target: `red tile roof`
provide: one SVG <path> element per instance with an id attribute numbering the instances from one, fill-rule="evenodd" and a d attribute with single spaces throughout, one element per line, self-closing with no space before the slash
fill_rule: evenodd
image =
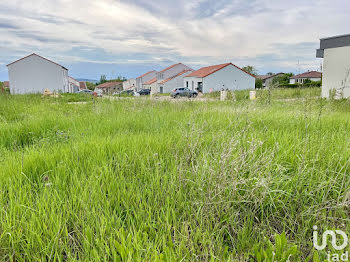
<path id="1" fill-rule="evenodd" d="M 266 80 L 273 77 L 277 77 L 276 76 L 284 74 L 285 73 L 276 73 L 278 74 L 266 75 L 260 75 L 256 77 L 262 80 Z"/>
<path id="2" fill-rule="evenodd" d="M 151 71 L 150 71 L 136 78 L 142 78 L 151 73 L 156 72 L 155 70 Z"/>
<path id="3" fill-rule="evenodd" d="M 101 84 L 95 87 L 98 88 L 109 88 L 117 86 L 122 86 L 122 82 L 108 82 Z"/>
<path id="4" fill-rule="evenodd" d="M 160 73 L 164 72 L 176 66 L 182 64 L 180 63 L 176 63 L 178 64 L 174 64 L 166 68 L 159 72 Z"/>
<path id="5" fill-rule="evenodd" d="M 152 78 L 152 79 L 144 83 L 143 85 L 150 85 L 156 82 L 157 80 L 157 78 Z"/>
<path id="6" fill-rule="evenodd" d="M 216 72 L 230 65 L 231 65 L 244 72 L 254 77 L 255 79 L 255 76 L 245 71 L 239 67 L 231 63 L 225 63 L 227 64 L 223 64 L 206 67 L 201 68 L 198 70 L 186 76 L 187 77 L 196 77 L 203 78 Z"/>
<path id="7" fill-rule="evenodd" d="M 291 77 L 291 79 L 307 78 L 320 78 L 322 77 L 322 73 L 320 72 L 315 71 L 311 71 L 309 72 L 305 72 L 305 73 L 294 76 Z"/>
<path id="8" fill-rule="evenodd" d="M 8 66 L 9 66 L 13 64 L 29 57 L 34 55 L 43 59 L 59 66 L 66 70 L 69 70 L 63 66 L 48 59 L 34 53 L 32 54 L 31 54 L 27 56 L 17 60 L 7 65 Z"/>
<path id="9" fill-rule="evenodd" d="M 160 84 L 163 84 L 175 78 L 184 74 L 188 72 L 193 72 L 193 70 L 189 69 L 187 69 L 179 73 L 178 74 L 171 77 L 160 82 Z"/>
<path id="10" fill-rule="evenodd" d="M 82 90 L 87 89 L 87 87 L 86 82 L 84 82 L 80 81 L 79 83 L 81 91 Z"/>

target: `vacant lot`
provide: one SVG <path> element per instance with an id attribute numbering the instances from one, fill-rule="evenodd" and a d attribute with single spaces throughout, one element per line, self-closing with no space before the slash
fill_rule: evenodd
<path id="1" fill-rule="evenodd" d="M 145 99 L 113 100 L 84 98 L 88 103 L 68 103 L 80 101 L 82 97 L 44 98 L 37 96 L 0 96 L 0 259 L 12 261 L 76 260 L 91 261 L 184 261 L 193 260 L 212 261 L 247 260 L 257 255 L 256 249 L 269 250 L 270 241 L 275 249 L 275 234 L 285 233 L 289 243 L 281 246 L 288 248 L 294 245 L 292 262 L 313 255 L 312 240 L 313 224 L 322 230 L 335 228 L 350 232 L 349 218 L 350 212 L 350 104 L 346 101 L 326 101 L 312 98 L 315 92 L 304 93 L 305 98 L 286 102 L 279 99 L 300 97 L 301 91 L 275 91 L 272 96 L 263 92 L 257 101 L 251 102 L 237 94 L 238 102 L 199 101 L 185 101 L 178 103 Z"/>

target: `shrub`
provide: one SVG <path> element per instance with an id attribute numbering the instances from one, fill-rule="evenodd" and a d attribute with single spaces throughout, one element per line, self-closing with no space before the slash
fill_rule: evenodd
<path id="1" fill-rule="evenodd" d="M 263 87 L 263 83 L 262 79 L 258 78 L 256 78 L 255 84 L 255 88 L 258 89 L 262 89 Z"/>

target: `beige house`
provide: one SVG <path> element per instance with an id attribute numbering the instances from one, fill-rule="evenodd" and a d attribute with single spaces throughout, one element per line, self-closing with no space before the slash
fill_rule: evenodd
<path id="1" fill-rule="evenodd" d="M 116 92 L 119 92 L 123 90 L 123 86 L 122 82 L 108 82 L 101 84 L 97 86 L 96 85 L 95 91 L 98 92 L 102 92 L 104 94 L 111 95 Z"/>

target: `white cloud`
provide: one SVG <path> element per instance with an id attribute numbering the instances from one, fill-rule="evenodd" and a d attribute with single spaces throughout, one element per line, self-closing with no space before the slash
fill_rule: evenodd
<path id="1" fill-rule="evenodd" d="M 298 59 L 305 69 L 316 69 L 320 63 L 315 57 L 315 49 L 320 37 L 347 33 L 350 3 L 345 0 L 276 1 L 272 0 L 190 0 L 186 1 L 160 0 L 151 1 L 141 0 L 128 1 L 102 0 L 39 0 L 29 1 L 19 0 L 0 3 L 0 28 L 1 38 L 0 60 L 6 63 L 34 51 L 46 56 L 53 57 L 68 64 L 80 62 L 102 64 L 133 64 L 138 63 L 157 64 L 164 60 L 185 61 L 193 65 L 199 65 L 231 61 L 240 65 L 251 64 L 256 65 L 263 72 L 274 69 L 295 70 Z M 100 55 L 94 54 L 95 50 L 103 50 Z"/>

